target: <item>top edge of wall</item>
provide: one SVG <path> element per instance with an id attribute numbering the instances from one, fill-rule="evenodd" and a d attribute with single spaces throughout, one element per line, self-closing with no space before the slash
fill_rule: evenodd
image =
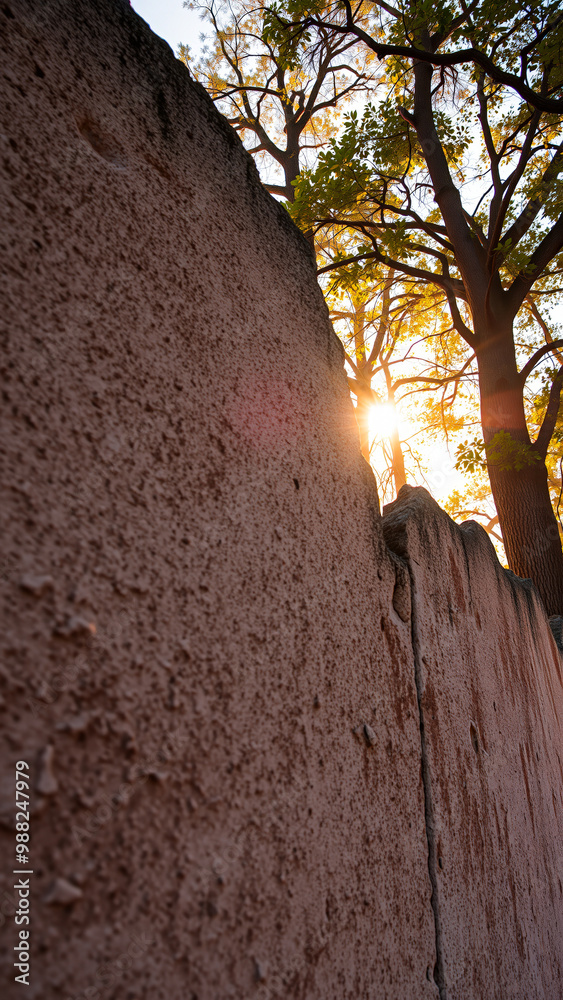
<path id="1" fill-rule="evenodd" d="M 446 536 L 447 531 L 457 540 L 470 557 L 480 562 L 485 572 L 490 572 L 497 580 L 500 587 L 505 586 L 525 600 L 530 609 L 530 615 L 548 621 L 540 596 L 532 580 L 520 578 L 512 571 L 502 566 L 492 542 L 482 525 L 471 519 L 458 524 L 445 512 L 424 487 L 413 487 L 408 484 L 402 487 L 396 500 L 383 507 L 382 522 L 385 540 L 388 548 L 407 560 L 412 554 L 412 531 L 423 539 L 432 525 L 433 534 Z M 438 560 L 439 554 L 434 552 L 433 558 Z"/>

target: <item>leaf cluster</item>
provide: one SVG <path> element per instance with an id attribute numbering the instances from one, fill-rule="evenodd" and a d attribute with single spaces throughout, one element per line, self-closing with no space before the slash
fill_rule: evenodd
<path id="1" fill-rule="evenodd" d="M 501 430 L 494 434 L 486 446 L 480 437 L 469 441 L 465 440 L 458 447 L 456 453 L 456 468 L 461 471 L 473 473 L 477 469 L 484 469 L 493 466 L 504 472 L 517 472 L 542 460 L 532 444 L 515 439 L 508 431 Z"/>

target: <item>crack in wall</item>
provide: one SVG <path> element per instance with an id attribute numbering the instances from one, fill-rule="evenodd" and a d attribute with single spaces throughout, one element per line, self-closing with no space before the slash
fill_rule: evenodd
<path id="1" fill-rule="evenodd" d="M 440 1000 L 448 1000 L 443 961 L 442 932 L 436 865 L 437 852 L 436 847 L 430 768 L 428 758 L 422 699 L 423 682 L 422 677 L 422 658 L 417 628 L 417 618 L 415 600 L 415 582 L 410 564 L 407 560 L 411 585 L 411 639 L 413 652 L 415 683 L 419 716 L 419 725 L 421 745 L 421 763 L 424 797 L 425 828 L 428 850 L 428 868 L 431 887 L 431 905 L 434 917 L 436 960 L 433 974 L 439 993 Z"/>
<path id="2" fill-rule="evenodd" d="M 423 686 L 423 657 L 421 651 L 417 625 L 417 612 L 415 600 L 415 580 L 407 550 L 404 544 L 394 546 L 384 526 L 384 532 L 388 548 L 406 564 L 410 579 L 411 643 L 413 652 L 414 674 L 418 711 L 421 748 L 421 767 L 423 784 L 425 829 L 428 851 L 428 869 L 431 886 L 431 904 L 434 920 L 436 959 L 433 975 L 439 994 L 440 1000 L 448 1000 L 448 995 L 443 963 L 443 940 L 436 866 L 437 858 L 431 780 L 422 702 Z"/>

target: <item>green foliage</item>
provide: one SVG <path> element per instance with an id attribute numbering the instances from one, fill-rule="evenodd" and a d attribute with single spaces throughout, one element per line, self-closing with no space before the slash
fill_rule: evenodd
<path id="1" fill-rule="evenodd" d="M 437 3 L 433 0 L 400 0 L 392 5 L 361 0 L 353 9 L 353 20 L 383 47 L 384 43 L 400 46 L 416 45 L 423 48 L 432 39 L 433 47 L 451 51 L 475 47 L 494 59 L 499 68 L 516 73 L 522 70 L 520 56 L 522 49 L 527 48 L 525 71 L 529 82 L 537 85 L 547 72 L 547 82 L 552 92 L 562 82 L 561 55 L 563 44 L 563 26 L 559 0 L 531 0 L 524 4 L 516 0 L 483 0 L 468 7 L 462 2 Z M 286 0 L 270 4 L 266 19 L 266 37 L 270 43 L 285 47 L 288 59 L 297 58 L 300 46 L 310 45 L 315 36 L 314 22 L 342 25 L 346 23 L 346 8 L 344 3 L 312 2 L 308 0 Z"/>
<path id="2" fill-rule="evenodd" d="M 541 457 L 531 444 L 516 440 L 506 430 L 500 430 L 492 438 L 486 447 L 482 439 L 476 438 L 470 441 L 465 440 L 458 447 L 456 453 L 456 468 L 461 471 L 472 473 L 479 469 L 485 469 L 489 466 L 494 466 L 502 471 L 509 472 L 520 471 L 526 467 L 542 461 Z"/>
<path id="3" fill-rule="evenodd" d="M 463 472 L 472 474 L 479 469 L 486 469 L 486 461 L 484 456 L 485 450 L 484 442 L 479 438 L 475 438 L 471 440 L 465 440 L 459 444 L 456 450 L 456 457 L 455 468 Z"/>

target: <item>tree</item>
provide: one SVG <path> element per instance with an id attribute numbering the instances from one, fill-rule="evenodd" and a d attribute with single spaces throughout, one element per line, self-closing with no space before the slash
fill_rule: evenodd
<path id="1" fill-rule="evenodd" d="M 363 50 L 354 37 L 346 38 L 330 29 L 320 28 L 314 51 L 309 57 L 303 52 L 289 66 L 276 44 L 263 40 L 264 7 L 258 4 L 219 2 L 200 3 L 195 0 L 187 0 L 183 6 L 199 11 L 213 29 L 212 43 L 196 63 L 191 60 L 188 46 L 180 45 L 180 56 L 198 81 L 203 84 L 263 169 L 264 184 L 271 193 L 292 202 L 294 198 L 294 185 L 309 152 L 322 148 L 337 131 L 340 113 L 346 102 L 366 91 L 372 79 L 374 62 L 373 53 Z"/>
<path id="2" fill-rule="evenodd" d="M 430 0 L 391 4 L 383 0 L 361 0 L 353 5 L 347 0 L 327 4 L 321 0 L 288 0 L 270 5 L 266 34 L 281 41 L 283 49 L 289 59 L 302 38 L 310 39 L 310 29 L 329 29 L 344 37 L 356 37 L 381 60 L 390 57 L 425 63 L 444 70 L 471 65 L 492 82 L 511 89 L 530 107 L 543 112 L 563 114 L 563 66 L 561 56 L 563 41 L 563 14 L 557 1 L 518 3 L 501 0 L 478 0 L 437 5 Z"/>
<path id="3" fill-rule="evenodd" d="M 531 345 L 536 348 L 527 359 L 515 339 L 519 315 L 539 288 L 545 296 L 555 291 L 563 265 L 562 173 L 563 169 L 562 60 L 563 18 L 554 4 L 534 2 L 528 6 L 491 2 L 438 8 L 424 0 L 395 7 L 383 2 L 327 5 L 291 0 L 283 19 L 278 11 L 270 16 L 267 37 L 276 37 L 288 61 L 304 32 L 328 30 L 358 39 L 379 55 L 390 54 L 387 97 L 377 106 L 369 105 L 361 117 L 351 111 L 342 135 L 320 154 L 316 168 L 303 175 L 296 187 L 294 216 L 303 228 L 355 233 L 356 245 L 347 258 L 337 257 L 324 269 L 387 267 L 440 291 L 449 308 L 453 327 L 477 362 L 481 420 L 487 467 L 509 565 L 518 575 L 534 579 L 549 614 L 563 613 L 563 556 L 557 523 L 550 499 L 546 458 L 557 420 L 563 377 L 563 365 L 554 368 L 539 430 L 534 436 L 525 412 L 526 384 L 541 363 L 552 361 L 563 340 Z"/>
<path id="4" fill-rule="evenodd" d="M 198 81 L 202 83 L 242 137 L 261 168 L 265 185 L 270 192 L 292 202 L 295 196 L 294 186 L 304 163 L 337 134 L 343 106 L 375 85 L 372 53 L 362 52 L 361 44 L 323 30 L 311 57 L 305 49 L 288 65 L 276 45 L 267 44 L 262 40 L 264 8 L 239 2 L 202 4 L 189 0 L 183 5 L 198 10 L 213 29 L 212 41 L 195 64 L 186 45 L 180 46 L 180 55 Z M 354 378 L 349 380 L 357 402 L 356 408 L 363 455 L 370 461 L 369 414 L 380 395 L 372 389 L 371 381 L 381 370 L 385 372 L 388 404 L 394 406 L 394 388 L 390 366 L 398 362 L 393 353 L 403 335 L 389 335 L 386 305 L 378 315 L 378 335 L 370 351 L 371 357 L 359 357 L 371 336 L 374 314 L 372 299 L 377 299 L 377 287 L 366 287 L 347 288 L 352 297 L 346 314 L 338 310 L 333 314 L 339 321 L 339 331 L 348 319 L 353 323 L 356 351 Z M 405 462 L 396 427 L 390 427 L 390 472 L 398 489 L 406 481 Z M 282 172 L 281 184 L 273 175 L 272 165 Z M 402 325 L 405 317 L 404 302 L 400 308 Z M 322 255 L 324 247 L 317 242 L 317 249 Z"/>
<path id="5" fill-rule="evenodd" d="M 498 516 L 495 511 L 486 474 L 487 467 L 484 442 L 479 436 L 470 441 L 465 440 L 458 445 L 456 468 L 470 473 L 463 491 L 454 491 L 445 505 L 447 512 L 456 519 L 478 518 L 495 541 L 501 558 L 505 557 L 498 525 Z M 528 426 L 536 436 L 539 431 L 547 408 L 551 384 L 557 373 L 557 368 L 549 366 L 540 378 L 527 381 L 524 401 Z M 560 511 L 562 499 L 562 485 L 561 467 L 563 463 L 562 447 L 563 439 L 563 414 L 560 410 L 546 458 L 550 496 L 559 524 L 560 534 L 563 535 Z M 530 295 L 518 318 L 520 327 L 517 345 L 530 356 L 533 351 L 529 346 L 533 339 L 531 328 L 536 322 L 544 336 L 544 343 L 551 343 L 555 340 L 552 325 L 542 314 L 534 297 Z M 468 425 L 478 426 L 477 413 L 471 413 L 468 420 Z M 554 356 L 560 364 L 563 360 L 563 355 L 555 347 Z"/>
<path id="6" fill-rule="evenodd" d="M 407 474 L 416 479 L 425 477 L 425 461 L 411 443 L 415 437 L 450 433 L 462 427 L 463 419 L 454 417 L 453 406 L 458 396 L 460 383 L 472 375 L 469 364 L 458 372 L 460 354 L 450 336 L 452 331 L 432 291 L 405 281 L 391 269 L 383 269 L 378 281 L 368 281 L 363 273 L 352 274 L 346 269 L 339 274 L 337 281 L 324 290 L 331 317 L 345 349 L 349 387 L 356 399 L 356 411 L 362 454 L 374 467 L 382 497 L 389 494 L 392 481 L 396 494 L 407 481 Z M 400 432 L 399 413 L 402 403 L 410 401 L 410 418 Z M 380 449 L 385 459 L 385 469 L 373 456 L 375 446 Z M 416 396 L 416 428 L 414 425 L 412 398 Z M 329 244 L 323 246 L 319 258 L 329 250 Z"/>
<path id="7" fill-rule="evenodd" d="M 264 44 L 262 39 L 264 6 L 250 6 L 243 2 L 202 4 L 189 0 L 183 5 L 200 11 L 213 30 L 212 41 L 196 64 L 191 58 L 188 46 L 180 45 L 180 56 L 229 118 L 230 123 L 240 132 L 261 168 L 265 185 L 273 194 L 294 201 L 294 185 L 303 163 L 337 134 L 343 105 L 377 85 L 373 72 L 373 53 L 361 60 L 361 44 L 348 40 L 345 47 L 339 34 L 334 40 L 325 32 L 318 53 L 316 47 L 311 60 L 305 46 L 289 67 L 277 47 Z M 354 395 L 363 455 L 370 461 L 369 416 L 375 403 L 384 399 L 394 407 L 394 387 L 390 367 L 401 363 L 394 353 L 405 334 L 388 336 L 386 309 L 377 315 L 378 336 L 370 347 L 371 358 L 356 356 L 354 378 L 348 380 Z M 332 313 L 343 341 L 347 341 L 346 320 L 353 324 L 355 343 L 359 352 L 364 351 L 373 333 L 374 301 L 378 299 L 378 284 L 348 286 L 349 308 L 344 314 L 341 307 Z M 394 478 L 397 490 L 406 480 L 405 461 L 396 427 L 391 427 L 390 434 L 389 476 Z M 383 393 L 372 388 L 370 379 L 385 372 L 387 386 Z M 273 183 L 272 164 L 283 169 L 283 183 Z M 400 297 L 401 327 L 405 319 L 404 292 Z M 297 93 L 304 114 L 294 114 Z M 411 305 L 421 297 L 411 289 L 408 294 Z M 322 260 L 325 247 L 317 239 L 317 250 Z M 430 377 L 432 365 L 423 370 Z M 347 64 L 341 62 L 345 48 Z M 334 298 L 327 290 L 329 305 Z M 445 380 L 435 377 L 436 385 Z M 386 441 L 379 442 L 385 452 Z M 426 387 L 433 381 L 428 376 Z"/>

